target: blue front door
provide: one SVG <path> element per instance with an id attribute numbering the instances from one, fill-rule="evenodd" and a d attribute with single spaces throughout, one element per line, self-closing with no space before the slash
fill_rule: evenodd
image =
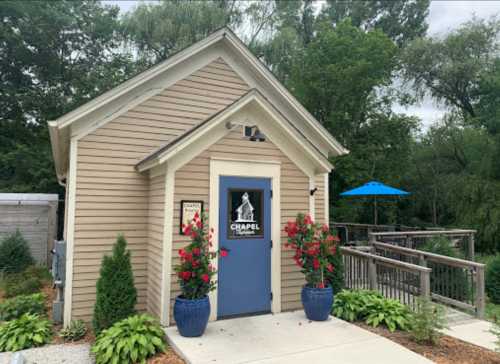
<path id="1" fill-rule="evenodd" d="M 271 306 L 271 180 L 263 178 L 231 177 L 220 177 L 219 230 L 219 247 L 228 251 L 228 257 L 219 257 L 218 284 L 218 318 L 256 313 L 270 312 Z"/>

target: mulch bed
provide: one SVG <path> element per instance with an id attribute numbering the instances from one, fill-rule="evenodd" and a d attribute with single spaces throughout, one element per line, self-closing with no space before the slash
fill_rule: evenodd
<path id="1" fill-rule="evenodd" d="M 364 323 L 354 323 L 362 328 L 387 338 L 399 344 L 416 353 L 421 355 L 438 364 L 500 364 L 500 354 L 489 350 L 460 340 L 449 336 L 444 335 L 439 339 L 439 343 L 435 346 L 422 344 L 417 343 L 411 339 L 410 334 L 406 332 L 398 331 L 392 333 L 384 327 L 380 327 L 374 328 Z"/>
<path id="2" fill-rule="evenodd" d="M 168 348 L 166 352 L 157 355 L 152 358 L 148 359 L 147 363 L 150 364 L 185 364 L 185 361 L 180 358 L 171 348 Z"/>

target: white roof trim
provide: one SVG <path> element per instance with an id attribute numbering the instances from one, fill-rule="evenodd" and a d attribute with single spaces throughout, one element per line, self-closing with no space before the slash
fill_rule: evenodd
<path id="1" fill-rule="evenodd" d="M 56 170 L 61 179 L 66 173 L 66 162 L 59 160 L 68 149 L 64 144 L 69 144 L 69 133 L 61 131 L 76 122 L 82 120 L 86 121 L 90 120 L 92 115 L 105 106 L 114 103 L 124 103 L 120 112 L 128 111 L 130 102 L 125 96 L 132 90 L 151 81 L 171 68 L 184 62 L 194 55 L 221 41 L 234 51 L 237 56 L 243 57 L 245 63 L 276 91 L 284 100 L 286 105 L 290 105 L 310 129 L 313 133 L 310 137 L 318 137 L 327 146 L 334 155 L 346 155 L 349 151 L 342 146 L 288 91 L 276 78 L 248 49 L 230 29 L 222 28 L 209 36 L 174 55 L 166 60 L 139 74 L 72 111 L 49 123 L 54 157 L 56 162 Z M 81 136 L 85 134 L 83 129 L 79 134 Z M 97 121 L 102 124 L 99 120 L 93 120 L 94 125 Z M 63 140 L 56 141 L 64 136 Z"/>
<path id="2" fill-rule="evenodd" d="M 269 83 L 273 85 L 301 115 L 331 147 L 335 150 L 338 155 L 348 154 L 350 151 L 345 148 L 311 115 L 302 105 L 281 83 L 274 75 L 244 44 L 229 28 L 226 37 L 236 49 L 248 59 L 254 67 L 259 70 Z"/>
<path id="3" fill-rule="evenodd" d="M 301 147 L 305 154 L 320 167 L 324 170 L 329 171 L 333 168 L 326 156 L 322 155 L 305 137 L 277 112 L 273 110 L 273 106 L 256 90 L 252 90 L 234 103 L 196 127 L 193 128 L 186 137 L 181 137 L 177 143 L 174 139 L 170 148 L 168 143 L 137 164 L 136 168 L 139 172 L 143 172 L 168 161 L 181 152 L 190 145 L 198 140 L 244 107 L 252 102 L 256 102 L 260 107 L 263 110 L 274 119 L 282 130 Z"/>
<path id="4" fill-rule="evenodd" d="M 206 38 L 194 44 L 164 61 L 152 67 L 99 96 L 74 110 L 62 116 L 56 120 L 58 128 L 63 128 L 67 126 L 105 104 L 121 96 L 133 88 L 155 77 L 159 74 L 190 57 L 195 53 L 200 51 L 219 41 L 228 29 L 224 28 L 217 31 Z"/>

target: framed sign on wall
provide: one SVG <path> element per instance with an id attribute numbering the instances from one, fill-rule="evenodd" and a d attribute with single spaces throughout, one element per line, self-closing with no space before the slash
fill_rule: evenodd
<path id="1" fill-rule="evenodd" d="M 197 212 L 201 215 L 203 211 L 203 201 L 181 200 L 180 223 L 179 227 L 180 229 L 180 234 L 183 235 L 182 226 L 190 223 L 193 219 L 196 212 Z"/>

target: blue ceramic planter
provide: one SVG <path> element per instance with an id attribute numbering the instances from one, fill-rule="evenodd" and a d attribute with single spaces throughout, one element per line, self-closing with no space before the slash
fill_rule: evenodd
<path id="1" fill-rule="evenodd" d="M 323 321 L 327 320 L 331 311 L 332 306 L 333 302 L 333 291 L 332 287 L 320 288 L 313 288 L 305 286 L 302 289 L 301 296 L 302 302 L 306 316 L 309 320 L 316 321 Z"/>
<path id="2" fill-rule="evenodd" d="M 206 329 L 210 313 L 210 303 L 208 298 L 206 295 L 204 298 L 191 300 L 180 297 L 176 298 L 174 306 L 174 317 L 180 334 L 185 337 L 197 337 L 202 335 Z"/>

